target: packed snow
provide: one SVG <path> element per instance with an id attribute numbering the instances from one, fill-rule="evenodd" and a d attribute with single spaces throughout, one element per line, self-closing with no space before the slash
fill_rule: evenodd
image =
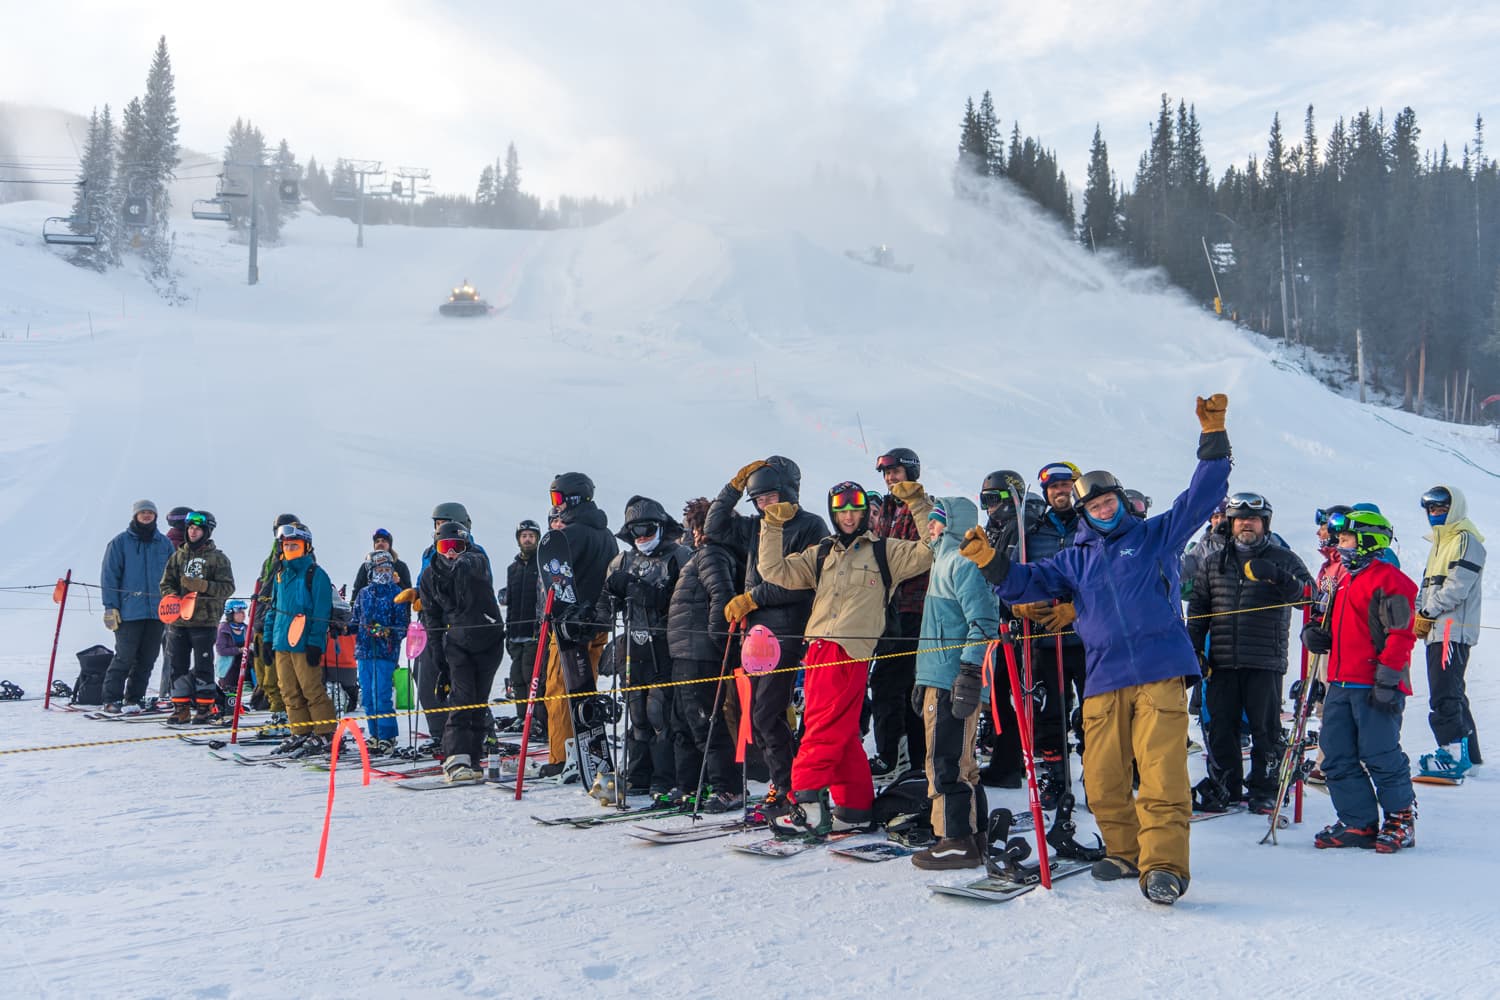
<path id="1" fill-rule="evenodd" d="M 897 444 L 919 451 L 929 492 L 975 494 L 985 472 L 1062 460 L 1110 470 L 1166 507 L 1194 468 L 1194 396 L 1226 391 L 1237 488 L 1261 491 L 1276 505 L 1275 527 L 1314 566 L 1312 510 L 1333 502 L 1378 501 L 1397 526 L 1406 571 L 1419 576 L 1427 545 L 1418 495 L 1438 481 L 1464 488 L 1480 530 L 1500 531 L 1494 432 L 1358 405 L 1298 370 L 1296 355 L 1216 320 L 1180 297 L 1080 250 L 1021 198 L 1002 191 L 989 214 L 955 201 L 939 175 L 901 192 L 824 180 L 762 191 L 687 189 L 648 200 L 600 228 L 552 232 L 369 228 L 359 251 L 349 222 L 303 214 L 260 257 L 260 285 L 245 284 L 245 250 L 215 224 L 178 223 L 176 259 L 185 304 L 166 306 L 130 266 L 104 276 L 72 267 L 37 235 L 56 204 L 0 205 L 0 534 L 6 541 L 3 578 L 0 591 L 1 677 L 42 693 L 56 616 L 51 584 L 66 571 L 97 583 L 100 556 L 138 498 L 211 509 L 245 594 L 279 512 L 300 514 L 335 582 L 351 581 L 375 527 L 387 527 L 408 560 L 424 548 L 435 502 L 462 500 L 497 565 L 510 559 L 515 522 L 542 516 L 551 475 L 575 467 L 593 476 L 613 528 L 633 492 L 654 496 L 675 512 L 688 497 L 711 495 L 746 461 L 780 452 L 802 464 L 804 498 L 816 509 L 825 485 L 852 477 L 878 489 L 874 455 Z M 327 789 L 325 773 L 238 767 L 171 740 L 93 747 L 88 742 L 164 731 L 98 723 L 28 702 L 0 703 L 0 749 L 74 747 L 0 757 L 5 927 L 0 953 L 6 995 L 22 997 L 645 996 L 1150 996 L 1489 997 L 1500 993 L 1492 949 L 1498 869 L 1487 848 L 1500 813 L 1484 767 L 1461 788 L 1419 788 L 1418 848 L 1394 856 L 1313 850 L 1311 834 L 1334 817 L 1327 796 L 1309 792 L 1305 822 L 1262 847 L 1263 817 L 1235 816 L 1194 825 L 1192 889 L 1175 909 L 1151 906 L 1134 887 L 1076 878 L 994 908 L 931 896 L 926 885 L 970 875 L 920 872 L 905 861 L 866 866 L 817 851 L 781 862 L 731 854 L 722 839 L 663 848 L 630 841 L 622 828 L 546 829 L 528 818 L 590 810 L 577 788 L 533 790 L 522 804 L 489 787 L 415 795 L 341 776 L 325 877 L 312 878 Z M 75 589 L 62 623 L 57 676 L 73 681 L 77 651 L 108 640 L 96 592 Z M 1469 677 L 1481 727 L 1500 710 L 1489 640 L 1478 647 Z M 436 306 L 465 277 L 499 310 L 488 319 L 440 319 Z M 1421 667 L 1404 725 L 1408 755 L 1431 750 Z M 866 266 L 844 251 L 888 243 L 911 273 Z M 990 789 L 991 804 L 1022 808 L 1023 793 Z"/>

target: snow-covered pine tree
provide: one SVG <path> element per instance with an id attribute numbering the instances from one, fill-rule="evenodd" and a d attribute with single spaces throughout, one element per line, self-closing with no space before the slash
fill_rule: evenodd
<path id="1" fill-rule="evenodd" d="M 108 223 L 113 219 L 114 130 L 110 109 L 106 104 L 102 114 L 96 109 L 91 113 L 88 131 L 83 149 L 69 227 L 75 233 L 97 233 L 100 239 L 96 245 L 75 247 L 70 260 L 76 265 L 102 271 L 117 261 L 115 246 L 116 229 Z"/>
<path id="2" fill-rule="evenodd" d="M 170 281 L 170 263 L 172 247 L 170 228 L 170 186 L 180 159 L 179 131 L 180 127 L 175 101 L 175 83 L 165 37 L 161 36 L 153 56 L 144 97 L 141 102 L 143 135 L 139 151 L 139 163 L 133 168 L 136 178 L 134 190 L 146 198 L 151 212 L 150 224 L 144 232 L 142 251 L 148 262 L 148 271 L 157 282 Z"/>

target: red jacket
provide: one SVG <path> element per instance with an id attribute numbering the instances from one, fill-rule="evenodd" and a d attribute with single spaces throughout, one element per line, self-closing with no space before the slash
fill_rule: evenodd
<path id="1" fill-rule="evenodd" d="M 1417 588 L 1415 583 L 1397 568 L 1379 559 L 1373 559 L 1357 573 L 1347 574 L 1339 581 L 1327 622 L 1332 638 L 1332 649 L 1328 661 L 1328 681 L 1362 685 L 1374 685 L 1377 664 L 1402 672 L 1400 688 L 1407 696 L 1412 693 L 1409 671 L 1411 653 L 1416 641 L 1413 629 Z"/>

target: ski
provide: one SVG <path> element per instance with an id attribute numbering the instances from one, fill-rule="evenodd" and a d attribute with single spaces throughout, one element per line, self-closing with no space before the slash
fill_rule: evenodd
<path id="1" fill-rule="evenodd" d="M 566 826 L 585 828 L 645 818 L 666 817 L 683 814 L 684 810 L 679 806 L 663 806 L 655 804 L 631 809 L 603 812 L 590 815 L 550 818 L 546 818 L 533 815 L 531 818 L 542 825 L 551 827 Z"/>
<path id="2" fill-rule="evenodd" d="M 930 884 L 929 888 L 933 893 L 993 903 L 1005 902 L 1035 890 L 1040 886 L 1040 878 L 1033 882 L 1018 882 L 1007 878 L 987 877 L 958 885 Z M 1054 882 L 1090 870 L 1093 863 L 1078 861 L 1061 861 L 1050 870 L 1050 880 Z"/>
<path id="3" fill-rule="evenodd" d="M 189 735 L 185 733 L 177 737 L 184 743 L 195 746 L 204 746 L 217 750 L 222 749 L 228 745 L 227 734 L 209 735 Z M 242 738 L 237 745 L 242 746 L 265 746 L 278 745 L 284 737 L 256 737 Z"/>
<path id="4" fill-rule="evenodd" d="M 391 783 L 396 787 L 411 791 L 426 791 L 452 789 L 471 787 L 481 788 L 486 786 L 486 782 L 482 780 L 454 782 L 449 782 L 444 775 L 439 774 L 429 777 L 421 777 L 409 778 Z"/>
<path id="5" fill-rule="evenodd" d="M 722 831 L 730 833 L 764 829 L 767 823 L 756 820 L 748 820 L 744 818 L 713 823 L 700 823 L 684 827 L 666 827 L 643 824 L 637 824 L 638 830 L 663 838 L 690 836 L 705 831 Z"/>
<path id="6" fill-rule="evenodd" d="M 726 824 L 718 824 L 678 830 L 663 830 L 639 825 L 634 829 L 627 832 L 629 836 L 643 842 L 659 845 L 668 845 L 690 843 L 736 835 L 741 833 L 765 830 L 764 824 L 747 823 L 742 820 Z"/>
<path id="7" fill-rule="evenodd" d="M 1248 812 L 1247 807 L 1240 803 L 1222 811 L 1194 811 L 1191 816 L 1190 823 L 1195 823 Z"/>

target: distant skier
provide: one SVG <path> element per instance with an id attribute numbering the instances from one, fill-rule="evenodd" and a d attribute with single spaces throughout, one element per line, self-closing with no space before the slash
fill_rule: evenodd
<path id="1" fill-rule="evenodd" d="M 1423 772 L 1461 779 L 1472 765 L 1483 764 L 1474 720 L 1464 680 L 1472 649 L 1480 638 L 1485 550 L 1482 536 L 1467 516 L 1466 497 L 1457 487 L 1438 485 L 1424 493 L 1420 501 L 1431 525 L 1431 544 L 1417 604 L 1416 636 L 1426 642 L 1426 662 L 1430 704 L 1429 723 L 1439 748 L 1432 754 L 1421 757 Z"/>
<path id="2" fill-rule="evenodd" d="M 1311 623 L 1302 630 L 1303 643 L 1311 654 L 1328 654 L 1328 686 L 1319 741 L 1325 755 L 1323 767 L 1338 821 L 1319 832 L 1313 840 L 1318 848 L 1371 847 L 1385 854 L 1415 846 L 1416 802 L 1407 759 L 1400 742 L 1403 709 L 1410 692 L 1410 656 L 1416 640 L 1414 628 L 1417 587 L 1407 576 L 1380 557 L 1394 536 L 1389 520 L 1374 512 L 1353 510 L 1338 528 L 1339 554 L 1347 572 L 1335 591 L 1324 623 Z"/>
<path id="3" fill-rule="evenodd" d="M 232 570 L 228 556 L 217 549 L 211 537 L 216 525 L 215 516 L 205 511 L 194 511 L 185 518 L 185 543 L 174 552 L 163 572 L 159 587 L 160 595 L 181 597 L 196 594 L 193 612 L 170 625 L 168 631 L 173 675 L 171 692 L 173 711 L 170 722 L 209 722 L 217 705 L 217 688 L 213 658 L 218 622 L 222 618 L 225 600 L 235 591 Z"/>
<path id="4" fill-rule="evenodd" d="M 103 687 L 103 712 L 133 714 L 140 713 L 154 663 L 162 646 L 164 626 L 156 614 L 159 582 L 174 549 L 168 538 L 158 530 L 156 505 L 148 499 L 134 502 L 129 526 L 109 542 L 102 561 L 100 589 L 106 627 L 114 633 L 115 652 L 106 672 Z"/>

